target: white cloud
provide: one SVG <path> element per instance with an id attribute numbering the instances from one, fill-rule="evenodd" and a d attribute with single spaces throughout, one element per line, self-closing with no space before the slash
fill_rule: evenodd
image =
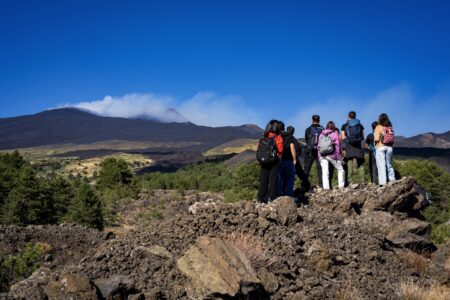
<path id="1" fill-rule="evenodd" d="M 192 98 L 182 103 L 178 108 L 181 114 L 187 116 L 190 121 L 199 125 L 216 126 L 240 125 L 249 123 L 258 124 L 261 122 L 261 114 L 248 106 L 240 97 L 231 95 L 230 96 L 220 97 L 212 92 L 199 92 Z"/>
<path id="2" fill-rule="evenodd" d="M 258 112 L 250 108 L 240 97 L 232 95 L 221 97 L 212 92 L 199 92 L 193 97 L 178 103 L 171 97 L 152 94 L 130 94 L 120 97 L 105 96 L 104 99 L 87 102 L 82 102 L 74 104 L 66 104 L 59 107 L 73 107 L 86 110 L 102 116 L 130 118 L 146 118 L 155 119 L 164 122 L 184 122 L 189 121 L 199 125 L 211 126 L 215 127 L 219 126 L 238 125 L 250 123 L 259 124 L 261 120 Z"/>
<path id="3" fill-rule="evenodd" d="M 433 96 L 426 99 L 417 99 L 413 93 L 411 87 L 406 83 L 400 83 L 368 99 L 360 99 L 349 97 L 337 97 L 331 98 L 323 102 L 308 107 L 304 107 L 287 120 L 287 124 L 293 124 L 297 128 L 303 129 L 309 126 L 312 114 L 320 114 L 323 126 L 330 120 L 334 121 L 339 128 L 346 122 L 346 117 L 349 111 L 353 110 L 357 112 L 357 116 L 362 122 L 367 129 L 366 132 L 371 131 L 371 122 L 376 121 L 380 113 L 387 113 L 393 123 L 396 133 L 402 135 L 409 136 L 430 131 L 435 132 L 443 132 L 450 129 L 450 123 L 448 119 L 448 115 L 450 111 L 450 94 L 448 90 L 443 89 Z M 298 132 L 297 134 L 300 138 L 304 132 Z"/>
<path id="4" fill-rule="evenodd" d="M 440 87 L 434 95 L 425 99 L 417 99 L 408 83 L 401 83 L 385 90 L 370 98 L 366 99 L 344 96 L 331 97 L 327 100 L 306 106 L 302 104 L 298 110 L 276 112 L 285 116 L 285 125 L 292 125 L 297 129 L 296 136 L 302 137 L 305 128 L 309 127 L 312 114 L 320 114 L 323 125 L 330 120 L 334 121 L 339 128 L 344 122 L 345 124 L 349 110 L 355 110 L 357 115 L 369 132 L 371 123 L 383 112 L 389 114 L 397 134 L 408 136 L 429 131 L 436 132 L 443 132 L 450 129 L 450 82 Z M 102 99 L 89 102 L 81 102 L 73 105 L 67 104 L 62 107 L 75 107 L 87 110 L 103 116 L 131 118 L 145 117 L 167 122 L 184 122 L 189 121 L 198 125 L 213 126 L 241 125 L 251 123 L 264 126 L 273 112 L 261 109 L 256 109 L 248 105 L 241 97 L 234 95 L 220 96 L 213 92 L 199 92 L 191 98 L 180 101 L 171 97 L 152 94 L 130 94 L 120 97 L 107 96 Z"/>

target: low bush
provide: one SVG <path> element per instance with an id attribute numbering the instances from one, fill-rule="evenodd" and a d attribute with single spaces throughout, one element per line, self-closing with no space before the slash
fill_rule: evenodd
<path id="1" fill-rule="evenodd" d="M 0 292 L 7 292 L 10 286 L 30 276 L 35 270 L 39 268 L 40 264 L 40 260 L 45 250 L 42 244 L 36 243 L 38 244 L 27 244 L 22 253 L 14 255 L 9 255 L 4 258 L 3 261 L 0 258 Z"/>

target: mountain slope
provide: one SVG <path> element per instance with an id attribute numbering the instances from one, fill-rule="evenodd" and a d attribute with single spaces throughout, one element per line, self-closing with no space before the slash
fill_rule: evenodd
<path id="1" fill-rule="evenodd" d="M 204 144 L 206 149 L 236 138 L 254 138 L 260 136 L 261 130 L 251 125 L 220 127 L 214 128 L 187 123 L 165 123 L 149 120 L 129 119 L 99 116 L 77 109 L 65 108 L 46 111 L 32 115 L 0 119 L 0 149 L 10 149 L 70 143 L 75 144 L 82 144 L 113 140 L 138 141 L 179 142 L 198 142 Z"/>
<path id="2" fill-rule="evenodd" d="M 396 139 L 395 146 L 397 147 L 420 148 L 424 147 L 439 148 L 443 149 L 450 148 L 450 131 L 439 134 L 429 132 L 429 133 L 420 134 L 409 138 L 400 137 Z"/>

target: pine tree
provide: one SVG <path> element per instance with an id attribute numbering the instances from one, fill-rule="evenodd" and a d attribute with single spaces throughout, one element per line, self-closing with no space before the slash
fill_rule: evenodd
<path id="1" fill-rule="evenodd" d="M 121 159 L 112 158 L 108 158 L 103 160 L 99 167 L 101 167 L 98 178 L 97 185 L 100 189 L 109 188 L 113 188 L 124 185 L 130 185 L 133 181 L 133 174 L 129 168 L 125 160 Z"/>
<path id="2" fill-rule="evenodd" d="M 96 228 L 100 230 L 104 228 L 104 221 L 102 211 L 102 206 L 101 202 L 99 198 L 95 192 L 88 183 L 82 181 L 76 192 L 72 204 L 69 209 L 67 216 L 67 220 L 90 227 Z"/>

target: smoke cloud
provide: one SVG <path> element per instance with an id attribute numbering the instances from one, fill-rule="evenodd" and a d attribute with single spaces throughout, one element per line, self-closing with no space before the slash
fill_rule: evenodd
<path id="1" fill-rule="evenodd" d="M 370 124 L 377 119 L 379 114 L 387 113 L 393 123 L 396 134 L 408 136 L 426 132 L 444 132 L 450 129 L 450 81 L 439 87 L 434 95 L 419 100 L 414 94 L 413 90 L 408 83 L 401 83 L 385 90 L 367 99 L 340 96 L 332 97 L 323 101 L 307 105 L 303 103 L 299 104 L 300 108 L 276 114 L 284 116 L 284 124 L 294 126 L 298 137 L 302 137 L 304 129 L 310 125 L 312 115 L 319 114 L 323 125 L 332 120 L 339 127 L 346 122 L 348 112 L 353 109 L 366 128 L 366 132 L 371 131 Z M 256 124 L 263 127 L 268 120 L 272 118 L 273 112 L 255 109 L 237 95 L 220 96 L 213 92 L 204 91 L 198 93 L 191 98 L 180 101 L 169 96 L 150 94 L 130 94 L 120 97 L 107 96 L 99 100 L 64 105 L 61 107 L 73 107 L 83 109 L 102 116 L 130 118 L 145 118 L 157 120 L 164 122 L 190 122 L 200 125 L 217 127 L 222 126 L 249 124 Z"/>

